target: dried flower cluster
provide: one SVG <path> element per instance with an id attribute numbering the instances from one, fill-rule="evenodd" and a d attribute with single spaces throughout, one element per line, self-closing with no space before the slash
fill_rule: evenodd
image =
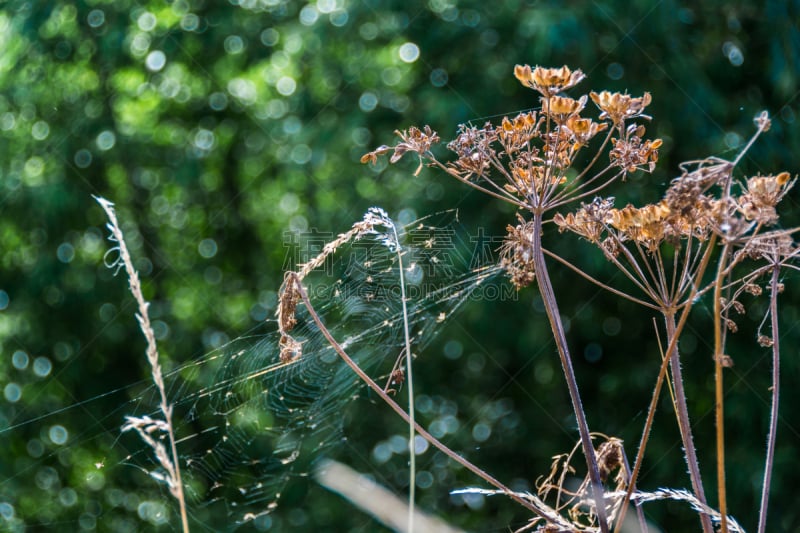
<path id="1" fill-rule="evenodd" d="M 778 205 L 797 181 L 787 172 L 738 179 L 734 174 L 738 163 L 758 136 L 771 126 L 766 111 L 754 119 L 758 130 L 733 161 L 712 158 L 686 163 L 660 199 L 642 206 L 615 207 L 614 197 L 600 195 L 602 190 L 638 170 L 653 172 L 663 140 L 646 138 L 643 121 L 652 120 L 645 112 L 652 99 L 648 92 L 640 96 L 602 91 L 572 97 L 563 93 L 577 86 L 586 76 L 579 69 L 518 66 L 513 70 L 517 81 L 539 94 L 539 109 L 500 119 L 499 124 L 459 125 L 456 137 L 446 145 L 455 158 L 443 162 L 430 150 L 440 137 L 427 126 L 400 131 L 397 146 L 382 146 L 362 157 L 362 162 L 375 162 L 379 155 L 394 151 L 389 162 L 396 163 L 405 153 L 415 152 L 421 161 L 415 176 L 426 162 L 473 188 L 518 207 L 517 223 L 508 225 L 499 262 L 517 289 L 536 283 L 551 325 L 570 394 L 589 474 L 577 492 L 562 487 L 568 461 L 556 481 L 553 472 L 543 484 L 542 498 L 551 489 L 558 493 L 556 509 L 541 507 L 539 497 L 519 495 L 543 509 L 525 530 L 548 531 L 608 531 L 614 521 L 619 529 L 629 502 L 667 498 L 684 499 L 699 511 L 703 533 L 715 531 L 714 521 L 723 532 L 739 530 L 738 524 L 728 516 L 725 497 L 722 369 L 732 366 L 733 358 L 725 353 L 725 333 L 738 329 L 729 312 L 744 314 L 743 294 L 757 296 L 764 292 L 759 280 L 769 274 L 771 336 L 758 331 L 758 344 L 773 349 L 773 406 L 768 448 L 774 450 L 778 395 L 777 295 L 783 288 L 777 276 L 800 252 L 791 235 L 794 230 L 765 230 L 779 223 Z M 561 232 L 572 232 L 599 248 L 645 298 L 605 285 L 559 256 L 555 258 L 593 283 L 661 314 L 666 338 L 652 400 L 633 469 L 623 467 L 624 450 L 619 439 L 609 439 L 595 452 L 584 413 L 555 296 L 548 274 L 542 240 L 545 213 L 580 200 L 582 206 L 571 212 L 554 214 L 552 220 Z M 720 510 L 711 509 L 707 503 L 694 444 L 677 344 L 693 304 L 704 294 L 712 294 L 717 438 L 717 489 Z M 673 400 L 693 493 L 665 490 L 652 497 L 633 491 L 667 369 L 671 372 Z M 772 458 L 768 453 L 758 531 L 764 531 Z M 604 487 L 613 470 L 618 469 L 615 489 L 608 493 Z M 590 99 L 599 111 L 595 119 L 585 114 Z M 762 264 L 745 269 L 745 259 L 759 260 Z M 716 273 L 711 273 L 712 256 L 716 262 Z"/>
<path id="2" fill-rule="evenodd" d="M 527 210 L 546 210 L 593 192 L 592 185 L 604 185 L 637 169 L 651 170 L 658 157 L 659 139 L 644 140 L 644 127 L 628 121 L 640 118 L 650 119 L 642 112 L 651 100 L 649 93 L 635 99 L 627 94 L 602 92 L 573 98 L 559 94 L 577 85 L 586 76 L 579 70 L 574 71 L 565 66 L 555 69 L 526 66 L 516 66 L 515 75 L 522 84 L 540 93 L 541 111 L 521 113 L 515 117 L 503 117 L 498 126 L 488 122 L 481 127 L 461 125 L 455 139 L 446 145 L 456 155 L 456 159 L 445 164 L 438 161 L 429 148 L 440 139 L 428 126 L 398 132 L 401 142 L 394 146 L 382 146 L 364 156 L 362 162 L 376 161 L 377 156 L 394 150 L 389 162 L 393 163 L 409 152 L 416 152 L 422 160 L 441 168 L 458 179 Z M 612 141 L 609 166 L 593 178 L 583 180 L 596 158 L 578 173 L 574 167 L 583 151 L 597 134 L 609 130 L 603 146 Z M 590 96 L 601 112 L 597 120 L 582 116 Z M 617 172 L 600 179 L 601 175 L 613 170 Z"/>
<path id="3" fill-rule="evenodd" d="M 660 201 L 640 207 L 629 205 L 619 209 L 614 207 L 614 197 L 596 198 L 591 202 L 583 204 L 575 213 L 557 214 L 552 218 L 561 231 L 570 231 L 601 247 L 608 255 L 617 256 L 625 243 L 641 246 L 655 254 L 663 244 L 668 244 L 677 248 L 691 246 L 690 240 L 706 241 L 712 233 L 724 240 L 737 240 L 752 257 L 757 251 L 764 252 L 777 246 L 773 238 L 767 246 L 759 234 L 761 228 L 773 225 L 778 221 L 776 206 L 794 184 L 786 171 L 775 175 L 751 177 L 741 184 L 739 195 L 725 195 L 725 184 L 732 180 L 733 163 L 716 160 L 708 160 L 674 180 Z M 791 240 L 783 239 L 784 256 L 791 253 Z"/>

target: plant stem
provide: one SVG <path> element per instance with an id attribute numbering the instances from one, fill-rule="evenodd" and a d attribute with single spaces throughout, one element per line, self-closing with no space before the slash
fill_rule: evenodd
<path id="1" fill-rule="evenodd" d="M 771 282 L 770 308 L 771 322 L 773 366 L 772 371 L 772 400 L 770 422 L 767 445 L 767 449 L 758 525 L 758 533 L 764 533 L 766 529 L 766 522 L 772 471 L 773 467 L 778 418 L 780 369 L 779 330 L 777 307 L 777 301 L 779 274 L 779 262 L 773 266 Z"/>
<path id="2" fill-rule="evenodd" d="M 174 434 L 172 420 L 172 410 L 170 405 L 168 411 L 164 412 L 167 425 L 168 425 L 168 435 L 172 456 L 174 460 L 176 491 L 176 499 L 178 500 L 181 519 L 182 529 L 183 533 L 190 533 L 187 511 L 180 467 L 178 462 L 179 458 L 177 450 L 176 440 Z"/>
<path id="3" fill-rule="evenodd" d="M 407 384 L 408 398 L 409 432 L 409 493 L 408 516 L 408 533 L 414 533 L 415 501 L 416 456 L 415 449 L 415 409 L 413 384 L 411 343 L 410 336 L 405 282 L 402 249 L 399 245 L 399 237 L 395 225 L 391 226 L 394 235 L 394 239 L 397 244 L 397 255 L 399 263 L 399 276 L 403 317 L 405 350 L 406 358 L 406 373 L 405 380 Z"/>
<path id="4" fill-rule="evenodd" d="M 670 367 L 675 395 L 675 409 L 685 454 L 685 458 L 689 471 L 691 483 L 696 496 L 701 503 L 707 504 L 692 434 L 680 364 L 679 352 L 676 341 L 672 341 L 677 337 L 674 313 L 664 312 L 668 342 L 672 350 L 665 355 L 670 361 Z M 713 527 L 709 516 L 705 514 L 699 514 L 704 533 L 713 533 Z"/>
<path id="5" fill-rule="evenodd" d="M 623 464 L 625 469 L 628 474 L 628 486 L 631 492 L 626 494 L 626 502 L 630 494 L 636 490 L 636 485 L 633 481 L 630 465 L 627 454 L 622 447 L 622 452 Z M 648 533 L 648 528 L 641 502 L 634 503 L 641 533 Z M 624 510 L 618 517 L 617 525 L 614 530 L 615 533 L 621 528 L 624 520 Z M 624 501 L 621 507 L 625 507 Z"/>
<path id="6" fill-rule="evenodd" d="M 725 478 L 724 412 L 723 375 L 722 361 L 724 356 L 723 351 L 722 326 L 722 304 L 721 295 L 724 273 L 730 247 L 726 242 L 720 256 L 713 294 L 714 304 L 714 334 L 715 338 L 714 357 L 715 379 L 715 409 L 716 431 L 717 469 L 717 481 L 719 505 L 719 511 L 721 516 L 720 533 L 728 533 L 727 520 L 727 508 Z"/>
<path id="7" fill-rule="evenodd" d="M 432 435 L 416 422 L 412 422 L 410 416 L 366 373 L 359 366 L 345 351 L 328 330 L 312 305 L 305 289 L 302 285 L 296 273 L 290 273 L 287 282 L 294 285 L 314 322 L 328 342 L 342 359 L 356 374 L 366 384 L 407 423 L 412 424 L 419 435 L 450 458 L 507 495 L 513 500 L 539 516 L 545 517 L 544 513 L 498 480 L 451 449 Z"/>
<path id="8" fill-rule="evenodd" d="M 534 269 L 539 289 L 556 343 L 578 427 L 583 451 L 586 458 L 587 466 L 593 492 L 600 529 L 602 533 L 608 533 L 608 524 L 606 516 L 604 492 L 596 457 L 580 396 L 565 336 L 564 330 L 555 296 L 546 266 L 541 240 L 542 228 L 542 212 L 533 212 L 534 227 L 532 236 Z"/>
<path id="9" fill-rule="evenodd" d="M 113 203 L 101 197 L 93 196 L 105 212 L 109 220 L 107 227 L 111 232 L 113 239 L 117 244 L 119 259 L 127 274 L 129 289 L 137 303 L 138 309 L 137 320 L 147 343 L 146 356 L 150 365 L 154 384 L 159 391 L 160 401 L 159 407 L 164 417 L 170 449 L 171 456 L 170 461 L 160 463 L 169 471 L 172 484 L 170 491 L 177 500 L 179 505 L 183 533 L 189 533 L 188 515 L 187 511 L 175 436 L 172 421 L 172 406 L 168 401 L 154 332 L 151 324 L 148 310 L 150 305 L 145 299 L 142 292 L 140 278 L 134 266 L 115 212 Z"/>
<path id="10" fill-rule="evenodd" d="M 630 478 L 629 484 L 620 510 L 615 533 L 620 531 L 624 518 L 643 460 L 644 454 L 649 438 L 660 393 L 666 374 L 669 357 L 664 356 L 658 375 L 649 407 L 648 412 Z M 712 235 L 697 271 L 695 278 L 698 282 L 694 284 L 683 308 L 672 338 L 668 340 L 667 353 L 671 353 L 676 346 L 679 338 L 684 328 L 698 292 L 698 284 L 703 277 L 716 242 L 716 236 Z"/>

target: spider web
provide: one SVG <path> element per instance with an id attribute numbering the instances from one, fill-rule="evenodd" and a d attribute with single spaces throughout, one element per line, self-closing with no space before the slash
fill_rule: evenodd
<path id="1" fill-rule="evenodd" d="M 194 513 L 223 515 L 230 530 L 247 522 L 268 525 L 267 515 L 277 508 L 282 492 L 292 478 L 306 476 L 330 448 L 343 440 L 343 411 L 364 385 L 327 342 L 304 306 L 299 304 L 292 336 L 302 344 L 302 355 L 290 361 L 280 360 L 278 331 L 237 340 L 175 372 L 169 378 L 169 393 L 175 406 L 176 435 L 185 490 Z M 364 371 L 389 388 L 389 377 L 395 368 L 403 368 L 404 349 L 401 292 L 398 268 L 404 268 L 412 351 L 416 360 L 424 359 L 424 349 L 444 323 L 469 299 L 495 298 L 510 294 L 510 285 L 498 279 L 499 268 L 490 260 L 496 243 L 471 237 L 459 225 L 456 212 L 431 216 L 396 229 L 399 242 L 387 247 L 395 237 L 379 232 L 343 245 L 303 281 L 313 306 L 335 338 Z M 141 450 L 128 458 L 159 480 L 162 476 L 149 457 L 149 450 Z M 446 225 L 430 225 L 432 217 L 449 219 Z M 153 404 L 148 393 L 139 402 L 142 409 Z"/>

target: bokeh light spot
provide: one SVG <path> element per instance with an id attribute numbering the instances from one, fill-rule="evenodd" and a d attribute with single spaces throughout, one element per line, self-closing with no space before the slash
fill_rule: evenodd
<path id="1" fill-rule="evenodd" d="M 12 403 L 16 403 L 20 400 L 22 392 L 20 387 L 16 383 L 12 382 L 7 384 L 4 388 L 4 396 L 6 400 Z"/>
<path id="2" fill-rule="evenodd" d="M 93 28 L 97 28 L 101 26 L 105 21 L 105 16 L 104 12 L 100 9 L 95 9 L 90 11 L 87 17 L 87 22 L 89 26 Z"/>
<path id="3" fill-rule="evenodd" d="M 420 55 L 420 51 L 418 46 L 414 43 L 410 42 L 406 42 L 400 47 L 398 52 L 401 60 L 407 63 L 411 63 L 416 61 Z"/>
<path id="4" fill-rule="evenodd" d="M 16 350 L 12 356 L 12 362 L 13 366 L 19 370 L 23 370 L 27 368 L 29 363 L 29 357 L 27 353 L 21 350 Z"/>
<path id="5" fill-rule="evenodd" d="M 88 167 L 91 163 L 93 158 L 91 152 L 86 149 L 82 149 L 77 151 L 74 157 L 74 162 L 77 167 L 83 169 Z"/>
<path id="6" fill-rule="evenodd" d="M 110 149 L 115 145 L 116 141 L 116 137 L 113 131 L 108 130 L 103 131 L 97 136 L 96 143 L 99 149 L 103 151 L 106 151 Z"/>
<path id="7" fill-rule="evenodd" d="M 282 76 L 276 84 L 276 88 L 281 95 L 286 96 L 290 96 L 295 92 L 296 88 L 296 81 L 292 78 L 288 76 Z"/>
<path id="8" fill-rule="evenodd" d="M 432 85 L 437 88 L 445 86 L 448 82 L 449 78 L 447 71 L 441 68 L 435 68 L 431 73 L 429 78 Z"/>
<path id="9" fill-rule="evenodd" d="M 71 243 L 65 242 L 58 246 L 56 254 L 58 259 L 63 263 L 70 263 L 74 259 L 75 255 L 75 250 Z"/>
<path id="10" fill-rule="evenodd" d="M 61 425 L 55 425 L 50 427 L 48 434 L 49 438 L 53 443 L 58 445 L 62 445 L 66 443 L 68 438 L 68 431 Z"/>
<path id="11" fill-rule="evenodd" d="M 34 123 L 31 129 L 31 134 L 33 138 L 40 141 L 45 139 L 49 136 L 50 130 L 49 124 L 46 122 L 41 120 Z"/>
<path id="12" fill-rule="evenodd" d="M 378 97 L 373 93 L 369 91 L 363 93 L 359 99 L 359 106 L 362 111 L 369 112 L 373 111 L 376 107 L 378 103 Z"/>
<path id="13" fill-rule="evenodd" d="M 214 257 L 217 253 L 218 249 L 217 244 L 215 240 L 210 238 L 206 238 L 201 241 L 198 246 L 198 251 L 201 256 L 208 259 Z"/>
<path id="14" fill-rule="evenodd" d="M 144 12 L 138 17 L 137 22 L 139 29 L 143 31 L 148 32 L 154 29 L 156 25 L 157 20 L 154 14 L 149 12 Z"/>
<path id="15" fill-rule="evenodd" d="M 163 69 L 166 63 L 166 57 L 163 51 L 159 50 L 154 50 L 147 55 L 145 62 L 147 69 L 153 72 L 157 72 Z"/>
<path id="16" fill-rule="evenodd" d="M 33 370 L 35 374 L 39 377 L 47 377 L 51 373 L 52 369 L 52 363 L 47 357 L 41 356 L 35 359 L 33 365 Z"/>

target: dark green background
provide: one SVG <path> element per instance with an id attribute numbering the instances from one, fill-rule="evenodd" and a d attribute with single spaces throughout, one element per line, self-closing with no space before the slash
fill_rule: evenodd
<path id="1" fill-rule="evenodd" d="M 136 515 L 140 501 L 170 502 L 166 492 L 123 458 L 141 447 L 118 430 L 149 374 L 125 281 L 104 267 L 104 216 L 90 195 L 101 195 L 115 202 L 156 321 L 164 365 L 170 369 L 252 329 L 273 313 L 286 252 L 285 232 L 305 227 L 338 234 L 376 203 L 395 216 L 406 207 L 421 215 L 457 206 L 463 227 L 501 234 L 514 213 L 430 169 L 413 178 L 414 160 L 390 168 L 361 166 L 358 157 L 378 145 L 393 142 L 393 129 L 428 123 L 448 141 L 460 124 L 536 106 L 536 95 L 512 78 L 515 63 L 580 68 L 589 76 L 574 92 L 603 89 L 653 93 L 651 136 L 664 139 L 658 171 L 635 176 L 613 192 L 620 198 L 649 202 L 658 197 L 681 161 L 713 155 L 730 158 L 753 130 L 752 117 L 764 108 L 774 117 L 773 126 L 742 165 L 746 172 L 797 171 L 800 10 L 798 2 L 633 2 L 319 1 L 250 0 L 209 2 L 8 2 L 0 10 L 0 332 L 0 387 L 15 383 L 23 393 L 16 403 L 0 397 L 0 500 L 14 507 L 0 507 L 0 529 L 125 531 L 152 527 Z M 503 481 L 530 485 L 548 470 L 551 456 L 568 450 L 577 439 L 554 348 L 531 289 L 514 302 L 472 303 L 427 349 L 417 374 L 417 391 L 456 406 L 462 426 L 447 442 Z M 624 439 L 633 457 L 658 362 L 650 315 L 613 298 L 554 266 L 554 283 L 570 327 L 569 337 L 591 428 Z M 754 330 L 765 308 L 765 299 L 752 303 L 729 350 L 737 365 L 726 373 L 729 507 L 745 528 L 755 529 L 768 415 L 769 353 L 755 344 Z M 796 496 L 800 417 L 792 407 L 798 402 L 796 276 L 787 273 L 782 315 L 783 396 L 769 530 L 790 532 L 800 527 Z M 712 395 L 708 300 L 699 305 L 682 346 L 690 410 L 709 499 L 715 506 Z M 403 493 L 402 457 L 377 467 L 369 457 L 375 443 L 405 431 L 400 421 L 375 399 L 363 394 L 344 416 L 346 443 L 328 453 Z M 380 526 L 306 479 L 293 483 L 272 523 L 278 530 L 373 531 Z M 419 504 L 472 531 L 506 531 L 523 525 L 527 517 L 515 504 L 497 498 L 476 510 L 451 503 L 446 491 L 479 482 L 454 467 L 447 482 L 420 491 Z M 640 482 L 641 488 L 688 487 L 674 417 L 664 400 Z M 579 240 L 552 232 L 545 244 L 601 276 L 612 276 L 601 257 Z M 683 503 L 655 503 L 646 512 L 664 531 L 685 531 L 699 524 Z M 478 420 L 488 401 L 511 407 L 507 422 L 477 449 L 468 422 Z M 418 45 L 421 57 L 413 63 L 402 62 L 397 51 L 406 41 Z M 797 222 L 795 192 L 783 204 L 784 226 Z M 455 361 L 440 356 L 452 339 L 462 343 L 464 355 Z M 68 429 L 68 442 L 58 446 L 48 438 L 54 424 Z M 152 51 L 163 51 L 164 67 L 152 72 L 145 63 Z M 52 372 L 42 379 L 32 371 L 38 357 L 51 361 Z M 199 513 L 207 529 L 225 528 L 226 519 Z M 622 328 L 612 336 L 602 326 L 608 317 L 618 317 Z M 15 351 L 29 355 L 27 368 L 12 365 Z M 165 529 L 178 527 L 173 510 Z"/>

